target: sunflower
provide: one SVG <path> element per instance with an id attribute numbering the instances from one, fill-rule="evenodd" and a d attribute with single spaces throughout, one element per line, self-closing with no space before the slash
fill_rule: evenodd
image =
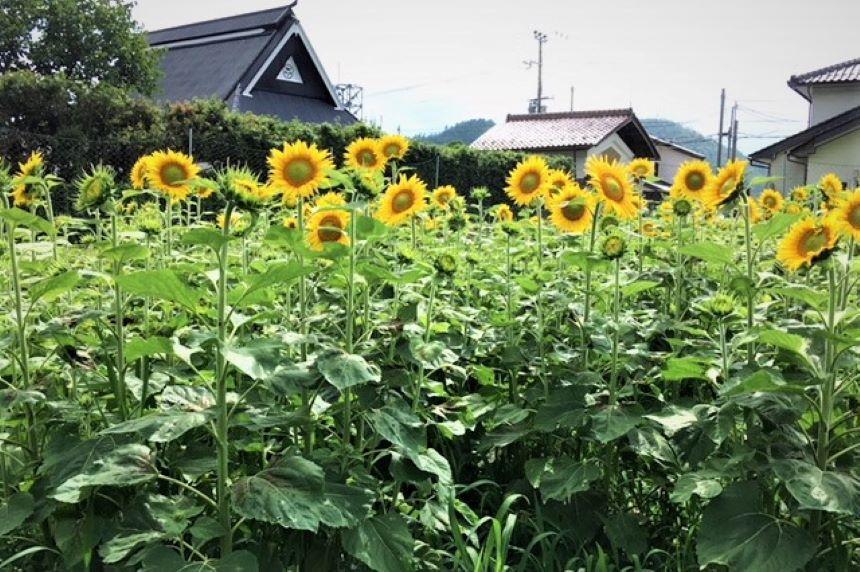
<path id="1" fill-rule="evenodd" d="M 440 208 L 445 209 L 449 208 L 449 203 L 457 197 L 457 193 L 455 187 L 448 185 L 442 186 L 435 189 L 432 194 L 432 200 L 434 204 Z"/>
<path id="2" fill-rule="evenodd" d="M 840 231 L 834 221 L 829 219 L 817 220 L 811 217 L 807 217 L 793 225 L 786 236 L 780 242 L 777 253 L 777 259 L 791 270 L 796 270 L 805 265 L 811 265 L 827 255 L 836 245 Z"/>
<path id="3" fill-rule="evenodd" d="M 44 160 L 41 152 L 32 152 L 24 163 L 19 163 L 19 171 L 15 178 L 19 180 L 15 186 L 12 193 L 15 206 L 28 206 L 33 203 L 37 196 L 38 188 L 31 183 L 25 183 L 22 179 L 32 176 L 38 176 L 44 168 Z"/>
<path id="4" fill-rule="evenodd" d="M 790 195 L 792 200 L 797 201 L 795 202 L 803 203 L 809 200 L 809 190 L 804 186 L 797 186 L 792 190 Z"/>
<path id="5" fill-rule="evenodd" d="M 288 194 L 292 193 L 296 198 L 306 198 L 314 195 L 320 187 L 328 181 L 327 172 L 335 168 L 328 152 L 317 148 L 316 144 L 309 144 L 303 141 L 297 141 L 293 143 L 285 143 L 282 149 L 272 149 L 267 160 L 269 167 L 269 182 L 272 187 L 284 193 L 285 201 Z"/>
<path id="6" fill-rule="evenodd" d="M 860 240 L 860 187 L 848 195 L 837 208 L 830 213 L 831 220 L 835 221 L 839 228 L 839 231 L 844 235 L 852 237 L 856 240 Z"/>
<path id="7" fill-rule="evenodd" d="M 843 189 L 843 184 L 839 176 L 833 173 L 828 173 L 819 180 L 818 186 L 828 199 L 832 199 L 837 198 Z"/>
<path id="8" fill-rule="evenodd" d="M 569 174 L 561 170 L 551 168 L 549 178 L 550 185 L 549 192 L 550 196 L 555 196 L 573 182 Z"/>
<path id="9" fill-rule="evenodd" d="M 148 161 L 147 178 L 150 185 L 168 196 L 173 202 L 185 200 L 191 191 L 191 184 L 198 176 L 200 169 L 194 162 L 192 158 L 184 153 L 169 150 L 153 152 Z"/>
<path id="10" fill-rule="evenodd" d="M 786 205 L 785 210 L 786 214 L 795 215 L 802 213 L 804 209 L 797 203 L 791 202 Z"/>
<path id="11" fill-rule="evenodd" d="M 634 201 L 634 192 L 630 177 L 626 169 L 616 161 L 598 156 L 590 156 L 586 163 L 585 169 L 591 185 L 598 193 L 598 199 L 602 201 L 610 212 L 622 219 L 634 219 L 637 215 L 638 211 Z"/>
<path id="12" fill-rule="evenodd" d="M 643 236 L 651 238 L 658 236 L 660 232 L 660 228 L 657 222 L 648 220 L 650 221 L 644 221 L 642 225 L 642 232 Z"/>
<path id="13" fill-rule="evenodd" d="M 147 179 L 148 163 L 151 156 L 145 155 L 138 158 L 135 162 L 130 172 L 130 181 L 133 189 L 140 190 L 144 189 L 147 184 Z"/>
<path id="14" fill-rule="evenodd" d="M 403 159 L 409 148 L 409 140 L 400 135 L 384 135 L 379 140 L 379 149 L 381 149 L 383 156 L 388 160 L 399 159 Z"/>
<path id="15" fill-rule="evenodd" d="M 550 221 L 561 231 L 567 233 L 580 234 L 590 229 L 592 224 L 596 204 L 596 200 L 592 194 L 585 191 L 577 185 L 571 184 L 552 199 L 550 206 Z"/>
<path id="16" fill-rule="evenodd" d="M 646 158 L 635 158 L 627 164 L 627 169 L 631 177 L 635 180 L 640 180 L 655 176 L 655 166 L 654 162 Z"/>
<path id="17" fill-rule="evenodd" d="M 341 194 L 333 192 L 328 192 L 318 198 L 315 202 L 315 208 L 319 209 L 342 206 L 347 203 L 346 199 Z"/>
<path id="18" fill-rule="evenodd" d="M 550 170 L 545 160 L 537 156 L 531 156 L 517 165 L 510 173 L 507 182 L 506 192 L 513 202 L 520 206 L 527 206 L 540 197 L 546 194 L 550 187 Z"/>
<path id="19" fill-rule="evenodd" d="M 749 210 L 750 223 L 755 224 L 761 221 L 763 217 L 762 208 L 757 200 L 754 197 L 750 196 L 747 199 Z"/>
<path id="20" fill-rule="evenodd" d="M 293 230 L 298 228 L 298 219 L 295 217 L 287 217 L 283 220 L 282 224 L 285 228 Z"/>
<path id="21" fill-rule="evenodd" d="M 214 189 L 210 187 L 206 186 L 200 186 L 195 189 L 195 194 L 201 199 L 207 199 L 211 197 L 214 193 Z"/>
<path id="22" fill-rule="evenodd" d="M 408 178 L 402 175 L 397 183 L 390 185 L 380 200 L 380 205 L 377 211 L 377 218 L 389 226 L 394 226 L 404 223 L 416 214 L 424 210 L 427 206 L 425 196 L 427 191 L 425 183 L 415 175 Z"/>
<path id="23" fill-rule="evenodd" d="M 496 217 L 499 222 L 509 222 L 513 220 L 513 213 L 510 207 L 506 204 L 500 204 L 496 209 Z"/>
<path id="24" fill-rule="evenodd" d="M 704 192 L 704 198 L 703 202 L 712 208 L 716 208 L 729 202 L 735 199 L 741 190 L 745 171 L 748 165 L 748 161 L 731 160 L 711 180 Z"/>
<path id="25" fill-rule="evenodd" d="M 638 212 L 647 211 L 648 207 L 648 202 L 645 197 L 638 193 L 634 192 L 631 200 Z"/>
<path id="26" fill-rule="evenodd" d="M 668 221 L 672 219 L 674 215 L 674 209 L 673 204 L 674 200 L 664 200 L 658 208 L 658 212 L 662 218 L 666 221 Z"/>
<path id="27" fill-rule="evenodd" d="M 247 168 L 241 167 L 229 167 L 218 174 L 218 186 L 225 199 L 248 211 L 253 211 L 259 208 L 266 200 L 259 181 L 255 174 Z"/>
<path id="28" fill-rule="evenodd" d="M 673 195 L 689 199 L 693 199 L 701 202 L 704 196 L 704 192 L 710 183 L 713 176 L 711 168 L 708 162 L 700 160 L 694 160 L 683 163 L 676 173 L 673 183 L 672 190 Z"/>
<path id="29" fill-rule="evenodd" d="M 347 166 L 355 169 L 373 171 L 379 171 L 384 168 L 387 160 L 378 140 L 370 138 L 360 138 L 355 140 L 347 146 L 345 156 Z"/>
<path id="30" fill-rule="evenodd" d="M 115 175 L 112 168 L 100 165 L 92 168 L 91 172 L 84 175 L 76 182 L 78 193 L 75 206 L 78 211 L 83 211 L 101 206 L 110 198 L 115 188 Z"/>
<path id="31" fill-rule="evenodd" d="M 783 209 L 784 203 L 784 197 L 780 192 L 774 189 L 766 189 L 761 194 L 758 200 L 761 206 L 771 213 L 779 212 Z"/>
<path id="32" fill-rule="evenodd" d="M 307 225 L 307 241 L 314 250 L 323 250 L 325 244 L 334 243 L 349 245 L 349 235 L 347 231 L 350 219 L 350 212 L 338 209 L 332 210 L 317 211 L 310 216 Z"/>

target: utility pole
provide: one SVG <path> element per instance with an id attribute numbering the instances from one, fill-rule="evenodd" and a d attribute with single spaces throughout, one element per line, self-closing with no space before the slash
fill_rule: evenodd
<path id="1" fill-rule="evenodd" d="M 722 154 L 722 144 L 724 132 L 723 133 L 724 120 L 725 98 L 725 88 L 721 89 L 719 122 L 718 137 L 717 162 L 717 168 L 721 168 Z"/>
<path id="2" fill-rule="evenodd" d="M 542 58 L 542 49 L 543 45 L 547 40 L 547 35 L 537 30 L 533 32 L 535 38 L 538 42 L 538 73 L 537 96 L 538 111 L 540 112 L 542 105 L 543 98 L 542 95 L 542 67 L 543 63 Z"/>
<path id="3" fill-rule="evenodd" d="M 738 105 L 736 101 L 732 107 L 730 124 L 729 147 L 729 155 L 733 161 L 736 159 L 737 155 L 738 121 L 737 116 Z"/>
<path id="4" fill-rule="evenodd" d="M 574 86 L 570 86 L 570 111 L 573 112 L 574 110 Z"/>
<path id="5" fill-rule="evenodd" d="M 535 29 L 532 34 L 538 42 L 538 61 L 531 60 L 522 62 L 529 68 L 536 64 L 538 68 L 537 91 L 537 98 L 530 101 L 529 109 L 529 113 L 540 113 L 544 111 L 543 100 L 548 98 L 543 96 L 542 75 L 542 68 L 543 64 L 542 51 L 543 46 L 548 40 L 548 35 Z"/>

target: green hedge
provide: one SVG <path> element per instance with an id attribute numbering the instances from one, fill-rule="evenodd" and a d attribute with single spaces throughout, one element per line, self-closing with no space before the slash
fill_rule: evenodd
<path id="1" fill-rule="evenodd" d="M 114 166 L 124 177 L 138 156 L 163 148 L 187 150 L 190 142 L 196 159 L 218 166 L 228 163 L 245 163 L 262 174 L 269 149 L 284 142 L 302 139 L 331 150 L 337 161 L 341 160 L 345 147 L 357 137 L 379 135 L 379 129 L 364 124 L 342 125 L 287 122 L 271 117 L 231 112 L 223 102 L 206 100 L 163 106 L 109 86 L 87 86 L 59 77 L 42 77 L 26 71 L 0 75 L 0 156 L 12 162 L 22 161 L 31 150 L 43 150 L 50 167 L 65 180 L 71 183 L 85 169 L 100 162 Z M 523 156 L 517 153 L 477 151 L 461 145 L 442 146 L 414 141 L 403 166 L 412 168 L 430 185 L 435 185 L 438 159 L 438 183 L 454 185 L 463 195 L 476 186 L 488 186 L 495 201 L 501 201 L 505 176 Z M 58 210 L 68 211 L 73 200 L 67 187 L 60 191 L 56 200 Z M 553 167 L 572 170 L 572 162 L 565 158 L 553 157 L 548 159 Z"/>

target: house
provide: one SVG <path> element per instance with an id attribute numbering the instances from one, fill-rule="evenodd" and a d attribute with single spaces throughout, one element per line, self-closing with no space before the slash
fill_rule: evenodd
<path id="1" fill-rule="evenodd" d="M 576 178 L 583 178 L 585 163 L 588 157 L 594 155 L 603 155 L 622 161 L 628 161 L 637 156 L 659 161 L 660 155 L 655 145 L 631 109 L 610 109 L 606 110 L 539 113 L 506 116 L 506 121 L 491 128 L 471 144 L 471 148 L 487 150 L 508 150 L 555 155 L 566 155 L 574 160 Z"/>
<path id="2" fill-rule="evenodd" d="M 753 153 L 750 157 L 753 162 L 767 166 L 771 175 L 783 178 L 776 185 L 785 191 L 800 185 L 814 184 L 825 174 L 833 172 L 851 187 L 860 186 L 860 57 L 806 73 L 792 76 L 788 82 L 789 86 L 809 102 L 808 125 L 806 129 Z"/>
<path id="3" fill-rule="evenodd" d="M 683 163 L 693 160 L 702 160 L 706 157 L 702 154 L 690 149 L 672 142 L 651 136 L 660 157 L 656 167 L 656 175 L 661 179 L 669 182 L 673 181 L 678 170 Z"/>
<path id="4" fill-rule="evenodd" d="M 286 6 L 154 31 L 147 34 L 150 47 L 163 51 L 161 85 L 155 99 L 167 102 L 187 101 L 198 98 L 215 98 L 225 101 L 233 110 L 275 116 L 285 120 L 297 120 L 314 123 L 353 123 L 358 120 L 343 107 L 328 77 L 293 10 L 295 3 Z"/>

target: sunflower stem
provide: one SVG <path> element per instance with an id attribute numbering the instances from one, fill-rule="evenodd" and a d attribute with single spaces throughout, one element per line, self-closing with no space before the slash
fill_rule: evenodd
<path id="1" fill-rule="evenodd" d="M 124 303 L 122 290 L 118 282 L 122 269 L 122 263 L 117 257 L 113 264 L 114 282 L 113 280 L 114 300 L 115 334 L 117 349 L 115 358 L 116 382 L 116 397 L 121 419 L 125 420 L 127 416 L 127 409 L 126 382 L 125 378 L 126 370 L 124 340 Z M 119 245 L 119 239 L 117 227 L 117 216 L 115 210 L 110 213 L 111 233 L 111 245 L 115 250 Z"/>
<path id="2" fill-rule="evenodd" d="M 749 201 L 750 199 L 748 193 L 744 197 L 744 206 L 742 210 L 744 222 L 744 234 L 746 254 L 747 278 L 748 282 L 747 287 L 747 329 L 748 333 L 752 332 L 754 325 L 754 313 L 755 309 L 754 300 L 755 293 L 754 270 L 754 263 L 751 238 L 751 215 Z M 755 357 L 755 343 L 751 340 L 747 346 L 747 361 L 750 366 L 753 365 Z"/>
<path id="3" fill-rule="evenodd" d="M 351 212 L 349 226 L 349 265 L 348 269 L 345 344 L 347 353 L 352 354 L 354 350 L 354 312 L 355 308 L 354 297 L 355 269 L 355 244 L 356 226 L 354 213 Z M 346 388 L 344 392 L 344 413 L 342 435 L 342 444 L 345 450 L 349 447 L 351 434 L 352 400 L 351 388 Z"/>
<path id="4" fill-rule="evenodd" d="M 300 355 L 303 362 L 307 360 L 307 336 L 308 332 L 307 319 L 307 290 L 305 277 L 301 276 L 298 281 L 299 289 L 299 328 L 301 340 L 300 345 Z M 302 388 L 301 394 L 302 408 L 308 415 L 308 420 L 305 426 L 303 443 L 305 455 L 309 455 L 313 449 L 314 437 L 314 426 L 311 414 L 310 394 L 306 388 Z M 297 220 L 300 236 L 304 236 L 305 231 L 304 210 L 304 198 L 299 196 L 297 203 L 298 210 L 297 215 Z M 304 257 L 298 252 L 297 257 L 300 265 L 304 265 Z"/>
<path id="5" fill-rule="evenodd" d="M 583 323 L 581 327 L 582 337 L 582 344 L 584 348 L 583 359 L 583 369 L 587 370 L 589 359 L 589 349 L 586 343 L 586 331 L 590 322 L 591 300 L 591 285 L 592 277 L 591 258 L 595 249 L 597 229 L 599 225 L 602 203 L 598 202 L 596 206 L 590 232 L 588 255 L 586 262 Z"/>
<path id="6" fill-rule="evenodd" d="M 620 256 L 615 259 L 613 291 L 613 341 L 610 382 L 609 387 L 609 406 L 616 405 L 617 399 L 618 363 L 620 326 L 619 319 L 620 299 L 620 266 L 621 258 Z"/>
<path id="7" fill-rule="evenodd" d="M 232 535 L 230 502 L 227 491 L 229 471 L 228 410 L 226 400 L 226 384 L 227 380 L 225 352 L 226 336 L 226 300 L 227 262 L 230 221 L 234 205 L 229 201 L 225 207 L 224 220 L 222 231 L 222 242 L 219 249 L 218 258 L 217 309 L 217 338 L 215 371 L 216 385 L 216 399 L 217 421 L 216 426 L 217 470 L 216 497 L 218 508 L 218 520 L 224 532 L 220 540 L 221 557 L 224 558 L 232 552 Z"/>

